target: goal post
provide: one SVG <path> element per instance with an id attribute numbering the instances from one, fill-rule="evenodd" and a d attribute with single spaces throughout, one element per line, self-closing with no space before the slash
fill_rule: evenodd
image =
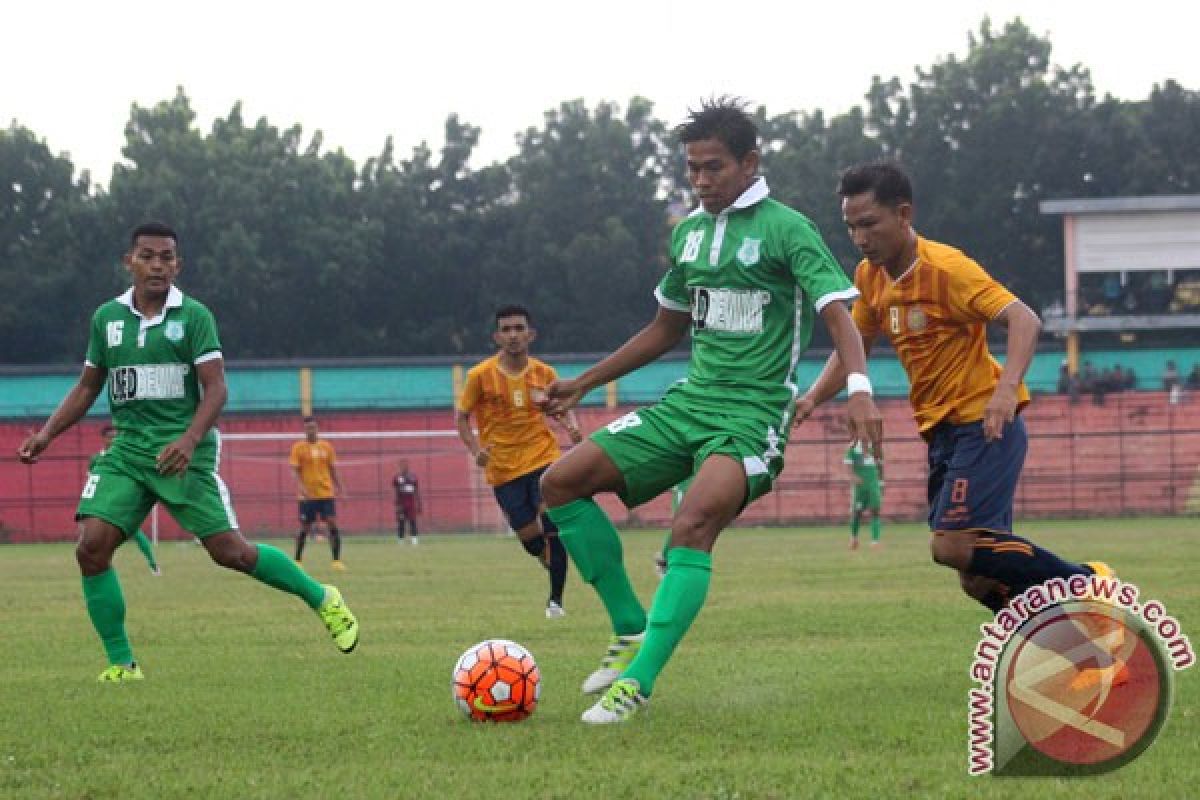
<path id="1" fill-rule="evenodd" d="M 418 480 L 423 508 L 418 521 L 422 531 L 505 530 L 507 526 L 479 469 L 459 441 L 457 430 L 321 431 L 320 438 L 333 444 L 343 495 L 335 499 L 338 526 L 347 533 L 395 533 L 395 510 L 392 480 L 404 460 Z M 289 456 L 293 445 L 304 441 L 303 434 L 292 431 L 240 431 L 221 434 L 219 473 L 229 489 L 240 528 L 250 536 L 281 536 L 295 533 L 298 527 L 298 494 Z"/>

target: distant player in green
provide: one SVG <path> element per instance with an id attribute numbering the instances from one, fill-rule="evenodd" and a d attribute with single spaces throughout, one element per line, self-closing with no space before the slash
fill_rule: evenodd
<path id="1" fill-rule="evenodd" d="M 882 485 L 881 462 L 877 462 L 874 456 L 865 450 L 860 443 L 855 443 L 848 448 L 843 461 L 848 467 L 853 484 L 850 531 L 850 550 L 856 550 L 859 546 L 859 534 L 861 519 L 864 513 L 869 513 L 871 517 L 871 547 L 878 547 L 880 543 L 881 526 L 880 515 L 882 496 Z"/>
<path id="2" fill-rule="evenodd" d="M 612 354 L 574 379 L 554 381 L 547 389 L 546 411 L 559 414 L 575 406 L 585 393 L 653 361 L 676 346 L 691 329 L 692 347 L 687 380 L 672 387 L 659 403 L 616 419 L 553 464 L 541 479 L 548 511 L 583 579 L 594 587 L 608 612 L 614 636 L 600 666 L 583 682 L 583 692 L 604 694 L 581 718 L 588 724 L 621 723 L 649 701 L 657 677 L 703 606 L 710 582 L 714 541 L 748 503 L 768 492 L 781 469 L 798 390 L 795 380 L 796 362 L 808 346 L 816 317 L 821 317 L 839 354 L 853 364 L 848 409 L 850 439 L 867 441 L 875 451 L 881 438 L 881 418 L 871 396 L 862 344 L 845 303 L 858 294 L 808 218 L 770 198 L 765 180 L 760 175 L 756 125 L 737 101 L 724 99 L 705 102 L 677 132 L 684 146 L 689 179 L 702 206 L 677 225 L 671 237 L 669 268 L 655 291 L 659 307 L 653 320 Z M 692 476 L 692 482 L 673 519 L 666 571 L 647 614 L 629 582 L 616 529 L 593 495 L 614 491 L 628 508 L 636 507 Z"/>
<path id="3" fill-rule="evenodd" d="M 138 529 L 133 534 L 132 538 L 135 544 L 146 560 L 152 574 L 160 576 L 161 570 L 156 560 L 150 540 L 142 530 Z M 105 449 L 91 457 L 88 468 L 89 476 L 96 473 L 96 466 L 99 461 L 112 446 L 117 434 L 116 428 L 111 424 L 107 424 L 100 430 L 106 444 Z"/>
<path id="4" fill-rule="evenodd" d="M 358 641 L 358 624 L 336 588 L 319 584 L 274 546 L 248 543 L 239 531 L 227 488 L 217 473 L 219 446 L 214 426 L 227 398 L 222 355 L 215 322 L 207 308 L 172 285 L 182 266 L 176 232 L 165 224 L 149 223 L 134 229 L 123 261 L 134 282 L 130 290 L 99 307 L 92 318 L 86 360 L 80 379 L 41 429 L 27 438 L 17 451 L 21 461 L 32 465 L 52 441 L 84 416 L 106 385 L 118 436 L 85 481 L 76 515 L 81 531 L 76 551 L 88 613 L 111 665 L 100 674 L 100 681 L 117 683 L 144 679 L 125 630 L 126 605 L 111 559 L 117 547 L 134 534 L 156 501 L 165 507 L 184 529 L 199 538 L 215 563 L 249 575 L 274 588 L 296 595 L 317 612 L 340 650 L 350 653 Z"/>

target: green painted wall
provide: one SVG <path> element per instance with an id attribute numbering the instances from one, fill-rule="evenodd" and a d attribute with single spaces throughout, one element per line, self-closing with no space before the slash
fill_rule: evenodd
<path id="1" fill-rule="evenodd" d="M 314 408 L 345 410 L 372 409 L 445 408 L 452 405 L 452 365 L 429 366 L 363 366 L 313 368 Z M 298 367 L 239 368 L 235 365 L 228 370 L 229 397 L 228 412 L 262 412 L 299 411 L 300 405 L 300 383 Z M 50 414 L 77 380 L 77 374 L 0 375 L 0 418 L 42 418 Z M 1101 350 L 1081 353 L 1081 363 L 1088 360 L 1099 370 L 1116 365 L 1135 370 L 1139 389 L 1159 389 L 1166 362 L 1172 359 L 1184 377 L 1200 359 L 1200 347 L 1151 350 Z M 664 361 L 649 365 L 618 381 L 618 402 L 640 405 L 657 400 L 673 382 L 686 375 L 685 361 Z M 869 371 L 877 392 L 882 395 L 905 395 L 909 384 L 898 362 L 890 354 L 871 359 Z M 1055 390 L 1059 368 L 1065 355 L 1061 352 L 1037 353 L 1028 375 L 1028 383 L 1034 391 L 1051 392 Z M 812 383 L 823 364 L 823 360 L 803 360 L 798 369 L 798 385 L 804 387 Z M 589 365 L 581 362 L 558 362 L 552 357 L 546 357 L 566 378 L 578 374 Z M 584 403 L 595 405 L 603 404 L 606 396 L 602 388 L 589 394 Z M 103 394 L 90 413 L 97 416 L 108 414 L 108 403 Z"/>

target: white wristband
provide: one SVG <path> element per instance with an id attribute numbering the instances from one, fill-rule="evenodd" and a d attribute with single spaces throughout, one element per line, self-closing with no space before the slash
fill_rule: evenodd
<path id="1" fill-rule="evenodd" d="M 867 376 L 862 373 L 848 373 L 846 380 L 847 395 L 863 392 L 869 394 L 873 394 L 871 384 Z"/>

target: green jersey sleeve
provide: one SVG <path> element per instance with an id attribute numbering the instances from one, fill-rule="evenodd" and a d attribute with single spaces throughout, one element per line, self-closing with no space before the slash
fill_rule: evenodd
<path id="1" fill-rule="evenodd" d="M 92 317 L 89 330 L 89 335 L 85 358 L 87 363 L 99 369 L 106 369 L 105 357 L 106 349 L 104 335 L 104 324 L 100 318 L 100 312 L 98 308 Z"/>
<path id="2" fill-rule="evenodd" d="M 193 318 L 188 327 L 188 342 L 193 363 L 207 355 L 220 352 L 221 346 L 218 336 L 215 319 L 209 310 L 201 304 L 197 304 Z"/>
<path id="3" fill-rule="evenodd" d="M 783 248 L 793 276 L 800 287 L 811 299 L 818 313 L 832 300 L 850 300 L 858 296 L 858 291 L 831 253 L 812 222 L 801 217 L 786 228 L 784 235 Z"/>
<path id="4" fill-rule="evenodd" d="M 681 223 L 673 230 L 670 249 L 670 266 L 656 287 L 655 296 L 661 306 L 676 311 L 691 311 L 691 301 L 686 282 L 686 272 L 680 261 L 680 255 L 685 241 L 689 242 L 698 237 L 703 237 L 703 230 L 685 235 L 683 231 L 685 223 Z"/>

